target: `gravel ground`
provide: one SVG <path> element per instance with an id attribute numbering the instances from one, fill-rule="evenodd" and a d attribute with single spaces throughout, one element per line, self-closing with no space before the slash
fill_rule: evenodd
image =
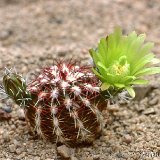
<path id="1" fill-rule="evenodd" d="M 72 58 L 77 59 L 83 64 L 87 64 L 89 58 L 88 49 L 94 46 L 100 37 L 104 37 L 113 30 L 114 26 L 120 25 L 126 33 L 134 29 L 139 33 L 146 33 L 148 40 L 155 42 L 154 51 L 159 58 L 158 53 L 160 49 L 160 5 L 159 0 L 136 0 L 132 1 L 118 0 L 83 0 L 79 1 L 69 0 L 44 0 L 0 0 L 0 74 L 3 74 L 4 67 L 14 67 L 21 73 L 27 77 L 33 73 L 38 71 L 40 67 L 53 64 L 54 60 L 59 58 L 64 59 Z M 128 104 L 109 106 L 110 117 L 100 138 L 94 141 L 93 145 L 79 148 L 70 148 L 64 145 L 59 146 L 37 139 L 29 130 L 24 119 L 24 112 L 17 106 L 7 102 L 14 110 L 10 113 L 12 117 L 9 121 L 0 121 L 0 160 L 58 160 L 66 158 L 73 160 L 137 160 L 141 159 L 148 160 L 160 160 L 160 154 L 160 88 L 158 83 L 160 82 L 160 76 L 150 76 L 151 82 L 150 86 L 143 86 L 137 89 L 137 98 Z M 6 107 L 4 101 L 0 101 L 0 107 Z"/>

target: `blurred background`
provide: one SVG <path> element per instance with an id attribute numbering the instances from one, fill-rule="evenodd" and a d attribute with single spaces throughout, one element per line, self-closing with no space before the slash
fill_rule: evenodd
<path id="1" fill-rule="evenodd" d="M 146 33 L 149 40 L 155 42 L 156 47 L 153 50 L 158 53 L 160 46 L 160 1 L 158 0 L 84 0 L 14 0 L 0 0 L 0 46 L 4 48 L 11 48 L 18 51 L 15 54 L 35 54 L 39 55 L 42 50 L 51 50 L 55 53 L 60 52 L 66 52 L 62 55 L 66 57 L 69 50 L 74 50 L 78 54 L 80 50 L 84 52 L 95 45 L 101 37 L 104 37 L 113 30 L 116 25 L 121 26 L 126 33 L 135 29 L 139 33 Z M 2 56 L 1 52 L 0 56 Z"/>

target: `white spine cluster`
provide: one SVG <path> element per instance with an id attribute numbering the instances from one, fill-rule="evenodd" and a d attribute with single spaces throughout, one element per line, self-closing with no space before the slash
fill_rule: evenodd
<path id="1" fill-rule="evenodd" d="M 69 111 L 70 111 L 70 109 L 72 105 L 72 100 L 68 97 L 66 97 L 64 101 L 64 104 Z"/>
<path id="2" fill-rule="evenodd" d="M 58 98 L 59 93 L 57 88 L 56 88 L 52 90 L 51 95 L 51 96 L 53 100 Z"/>
<path id="3" fill-rule="evenodd" d="M 100 90 L 100 88 L 99 87 L 95 87 L 90 84 L 85 84 L 84 87 L 88 90 L 92 92 L 99 92 Z"/>
<path id="4" fill-rule="evenodd" d="M 76 111 L 72 110 L 71 115 L 73 117 L 75 125 L 75 129 L 76 128 L 78 127 L 78 131 L 77 138 L 80 138 L 82 141 L 87 139 L 87 134 L 91 132 L 85 128 L 82 121 L 80 120 Z"/>
<path id="5" fill-rule="evenodd" d="M 71 92 L 72 90 L 73 92 L 76 96 L 79 96 L 81 94 L 81 90 L 80 87 L 76 86 L 74 86 L 71 88 Z"/>
<path id="6" fill-rule="evenodd" d="M 64 142 L 63 133 L 59 126 L 59 121 L 57 117 L 56 118 L 57 110 L 55 107 L 52 107 L 51 112 L 53 123 L 53 136 L 55 133 L 57 137 L 56 142 L 59 140 L 59 141 Z"/>
<path id="7" fill-rule="evenodd" d="M 97 120 L 98 123 L 99 121 L 101 131 L 105 125 L 104 122 L 104 120 L 102 114 L 97 108 L 97 106 L 96 106 L 94 107 L 93 108 L 93 112 L 95 113 Z M 97 103 L 97 105 L 98 105 L 98 104 Z"/>
<path id="8" fill-rule="evenodd" d="M 39 135 L 43 138 L 44 138 L 43 133 L 41 129 L 41 111 L 42 111 L 41 107 L 39 107 L 36 109 L 35 118 L 35 129 L 38 134 Z"/>

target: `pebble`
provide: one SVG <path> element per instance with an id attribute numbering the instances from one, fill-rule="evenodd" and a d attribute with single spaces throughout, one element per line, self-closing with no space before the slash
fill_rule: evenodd
<path id="1" fill-rule="evenodd" d="M 12 110 L 10 106 L 5 105 L 5 106 L 2 107 L 2 111 L 3 110 L 8 113 L 11 113 L 12 111 Z"/>
<path id="2" fill-rule="evenodd" d="M 141 85 L 134 87 L 136 94 L 135 100 L 138 100 L 139 101 L 146 97 L 147 93 L 148 93 L 152 90 L 152 86 L 150 85 L 146 85 L 142 86 Z"/>
<path id="3" fill-rule="evenodd" d="M 17 148 L 16 151 L 16 152 L 18 155 L 22 153 L 22 149 L 21 148 Z"/>
<path id="4" fill-rule="evenodd" d="M 36 156 L 36 158 L 35 156 L 33 160 L 40 160 L 40 157 Z"/>
<path id="5" fill-rule="evenodd" d="M 123 136 L 123 141 L 128 144 L 132 142 L 132 137 L 128 134 L 127 134 Z"/>
<path id="6" fill-rule="evenodd" d="M 12 145 L 9 145 L 10 152 L 15 152 L 16 150 L 16 148 L 14 144 L 10 144 Z"/>
<path id="7" fill-rule="evenodd" d="M 10 35 L 12 35 L 13 31 L 12 31 L 8 29 L 9 30 L 2 30 L 0 33 L 0 40 L 7 40 L 5 39 L 9 38 Z"/>
<path id="8" fill-rule="evenodd" d="M 72 155 L 70 158 L 72 160 L 79 160 L 77 158 Z"/>
<path id="9" fill-rule="evenodd" d="M 16 159 L 22 160 L 23 156 L 24 158 L 26 154 L 26 152 L 24 152 L 16 157 L 18 158 Z"/>
<path id="10" fill-rule="evenodd" d="M 160 139 L 157 144 L 157 147 L 160 147 Z"/>
<path id="11" fill-rule="evenodd" d="M 155 98 L 149 101 L 149 105 L 152 105 L 150 106 L 155 105 L 158 103 L 158 97 L 155 97 Z"/>
<path id="12" fill-rule="evenodd" d="M 141 104 L 141 105 L 136 104 L 135 106 L 135 110 L 136 108 L 137 112 L 141 112 L 145 110 L 146 106 L 145 108 L 145 105 Z"/>
<path id="13" fill-rule="evenodd" d="M 93 159 L 96 160 L 100 160 L 100 155 L 93 155 Z"/>
<path id="14" fill-rule="evenodd" d="M 60 155 L 64 158 L 69 158 L 71 153 L 71 152 L 70 148 L 69 148 L 64 145 L 57 147 L 57 150 Z"/>
<path id="15" fill-rule="evenodd" d="M 156 112 L 154 108 L 148 108 L 142 113 L 146 115 L 152 114 L 155 114 Z"/>
<path id="16" fill-rule="evenodd" d="M 15 139 L 12 140 L 14 141 L 12 141 L 15 146 L 18 147 L 16 146 L 21 146 L 20 142 Z"/>
<path id="17" fill-rule="evenodd" d="M 160 124 L 160 119 L 157 119 L 157 123 Z"/>
<path id="18" fill-rule="evenodd" d="M 5 112 L 4 110 L 0 108 L 0 121 L 9 120 L 11 119 L 11 115 L 10 114 Z"/>
<path id="19" fill-rule="evenodd" d="M 91 157 L 88 157 L 84 160 L 95 160 Z"/>
<path id="20" fill-rule="evenodd" d="M 0 134 L 1 136 L 4 132 L 4 131 L 3 127 L 0 127 Z"/>
<path id="21" fill-rule="evenodd" d="M 110 112 L 118 112 L 119 110 L 119 106 L 115 104 L 116 105 L 109 105 L 107 106 L 107 110 Z"/>
<path id="22" fill-rule="evenodd" d="M 2 136 L 4 141 L 6 142 L 10 141 L 10 136 L 8 132 L 6 130 L 3 134 L 3 136 Z"/>
<path id="23" fill-rule="evenodd" d="M 159 157 L 154 157 L 153 160 L 160 160 Z"/>
<path id="24" fill-rule="evenodd" d="M 25 120 L 25 115 L 24 110 L 20 108 L 17 112 L 17 113 L 19 120 Z"/>

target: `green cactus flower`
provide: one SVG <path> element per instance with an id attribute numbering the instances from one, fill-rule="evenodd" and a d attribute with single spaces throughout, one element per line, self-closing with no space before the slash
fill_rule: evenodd
<path id="1" fill-rule="evenodd" d="M 145 38 L 145 34 L 143 34 L 137 35 L 134 31 L 127 35 L 123 35 L 121 29 L 116 27 L 115 31 L 106 38 L 102 38 L 99 43 L 97 48 L 95 49 L 90 49 L 90 53 L 93 59 L 95 66 L 93 67 L 93 71 L 98 78 L 99 78 L 102 83 L 101 87 L 102 91 L 111 90 L 111 92 L 115 94 L 120 92 L 123 90 L 127 90 L 131 97 L 135 97 L 135 91 L 134 93 L 133 85 L 138 84 L 145 84 L 149 81 L 143 79 L 143 76 L 153 74 L 160 73 L 160 67 L 149 67 L 148 64 L 151 63 L 155 62 L 159 62 L 159 60 L 155 58 L 154 59 L 154 54 L 150 51 L 153 47 L 153 43 L 150 42 L 144 43 Z"/>

